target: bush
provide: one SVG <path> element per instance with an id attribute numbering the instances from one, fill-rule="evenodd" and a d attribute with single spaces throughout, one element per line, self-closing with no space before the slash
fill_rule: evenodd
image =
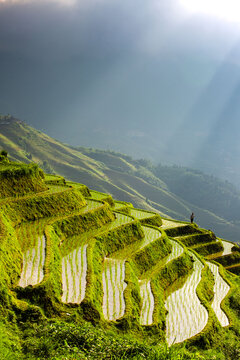
<path id="1" fill-rule="evenodd" d="M 60 322 L 56 322 L 47 325 L 38 327 L 31 330 L 27 329 L 27 339 L 24 344 L 24 350 L 25 354 L 37 356 L 38 358 L 45 359 L 59 360 L 78 359 L 80 360 L 91 359 L 101 360 L 99 359 L 124 360 L 130 359 L 139 360 L 143 359 L 154 360 L 176 360 L 181 359 L 190 360 L 195 360 L 206 359 L 197 352 L 192 353 L 183 347 L 173 347 L 169 348 L 165 345 L 161 344 L 157 346 L 152 346 L 136 340 L 133 336 L 124 337 L 112 332 L 107 332 L 88 324 L 78 325 Z"/>
<path id="2" fill-rule="evenodd" d="M 5 150 L 2 150 L 0 153 L 0 155 L 6 158 L 7 158 L 8 154 L 9 153 Z"/>

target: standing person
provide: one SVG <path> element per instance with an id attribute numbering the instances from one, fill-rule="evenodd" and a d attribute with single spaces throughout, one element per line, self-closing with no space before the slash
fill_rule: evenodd
<path id="1" fill-rule="evenodd" d="M 190 217 L 191 223 L 193 223 L 194 219 L 195 216 L 193 212 L 192 213 Z"/>

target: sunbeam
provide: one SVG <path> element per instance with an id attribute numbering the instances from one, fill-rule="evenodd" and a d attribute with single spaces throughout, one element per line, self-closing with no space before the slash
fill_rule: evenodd
<path id="1" fill-rule="evenodd" d="M 239 0 L 180 0 L 180 3 L 189 11 L 193 13 L 200 13 L 208 15 L 213 16 L 232 22 L 240 22 L 240 4 Z"/>

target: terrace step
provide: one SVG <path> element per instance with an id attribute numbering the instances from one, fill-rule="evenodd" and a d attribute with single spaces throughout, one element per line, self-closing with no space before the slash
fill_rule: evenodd
<path id="1" fill-rule="evenodd" d="M 8 160 L 3 162 L 1 160 L 0 175 L 0 198 L 8 199 L 14 197 L 23 196 L 27 194 L 35 194 L 40 193 L 46 190 L 46 185 L 43 180 L 44 175 L 42 170 L 34 163 L 29 164 L 25 164 L 14 162 L 9 162 Z"/>
<path id="2" fill-rule="evenodd" d="M 189 225 L 188 223 L 176 221 L 174 220 L 163 218 L 162 219 L 162 224 L 161 228 L 164 229 L 168 229 L 177 228 Z"/>
<path id="3" fill-rule="evenodd" d="M 178 242 L 173 240 L 169 240 L 172 245 L 172 249 L 171 253 L 161 260 L 153 267 L 143 274 L 139 280 L 140 291 L 140 295 L 143 303 L 141 310 L 140 317 L 140 325 L 151 325 L 153 322 L 153 318 L 154 304 L 155 302 L 151 287 L 151 280 L 171 261 L 181 256 L 184 250 L 182 246 L 178 244 Z"/>
<path id="4" fill-rule="evenodd" d="M 104 294 L 103 309 L 105 319 L 110 320 L 116 320 L 124 315 L 123 305 L 123 290 L 128 287 L 124 281 L 124 276 L 121 280 L 120 286 L 121 290 L 117 289 L 117 284 L 112 280 L 120 277 L 119 263 L 120 261 L 123 267 L 126 260 L 127 260 L 136 265 L 139 269 L 140 273 L 145 270 L 140 267 L 145 264 L 142 257 L 146 258 L 147 263 L 156 265 L 156 264 L 163 255 L 163 251 L 169 251 L 165 244 L 166 240 L 162 239 L 162 234 L 158 229 L 145 226 L 141 226 L 145 235 L 143 239 L 127 246 L 123 249 L 112 254 L 112 258 L 107 258 L 104 260 L 103 283 Z M 144 280 L 139 280 L 142 285 L 139 292 L 144 293 Z M 150 284 L 146 285 L 146 289 L 150 290 Z M 159 250 L 159 255 L 156 256 L 157 247 Z M 146 302 L 147 310 L 149 313 L 148 302 Z M 142 317 L 142 321 L 146 317 L 145 313 Z M 153 251 L 154 257 L 152 260 L 151 255 Z M 148 322 L 151 322 L 150 317 L 148 315 Z M 154 299 L 150 306 L 154 306 Z M 118 264 L 118 267 L 115 265 Z"/>
<path id="5" fill-rule="evenodd" d="M 120 228 L 125 229 L 123 228 L 136 222 L 133 218 L 116 212 L 115 215 L 115 220 L 99 228 L 65 240 L 62 244 L 61 249 L 61 253 L 64 254 L 62 260 L 62 274 L 63 294 L 62 301 L 69 303 L 80 303 L 84 298 L 86 290 L 82 291 L 80 297 L 78 289 L 75 289 L 76 286 L 85 290 L 87 285 L 86 278 L 88 270 L 88 265 L 92 266 L 92 264 L 87 264 L 87 260 L 83 261 L 78 255 L 76 258 L 76 252 L 81 252 L 84 245 L 86 248 L 85 260 L 87 257 L 88 245 L 91 244 L 93 238 L 98 239 L 109 236 L 112 232 L 116 232 Z M 107 285 L 112 286 L 109 279 L 105 277 L 103 286 L 105 289 L 104 305 L 105 317 L 109 316 L 111 321 L 116 317 L 108 307 L 109 297 L 106 293 Z M 77 269 L 78 267 L 79 269 L 82 263 L 84 267 L 84 275 L 79 277 Z M 70 273 L 70 288 L 71 296 L 66 295 L 69 289 L 66 273 Z M 110 261 L 119 261 L 116 259 L 107 258 L 106 262 L 110 263 Z M 72 247 L 68 247 L 70 243 L 72 243 Z M 105 270 L 108 274 L 110 270 Z M 119 314 L 118 312 L 114 311 L 114 313 Z M 82 247 L 78 247 L 80 243 Z M 74 295 L 78 292 L 78 296 Z M 91 202 L 94 200 L 87 200 Z"/>
<path id="6" fill-rule="evenodd" d="M 234 243 L 227 241 L 221 239 L 224 248 L 223 252 L 216 253 L 211 255 L 207 256 L 208 259 L 213 260 L 219 263 L 224 266 L 224 268 L 233 273 L 239 275 L 240 273 L 240 268 L 238 270 L 238 266 L 240 267 L 240 257 L 239 246 L 235 243 Z"/>
<path id="7" fill-rule="evenodd" d="M 45 228 L 47 224 L 53 220 L 53 218 L 47 218 L 35 222 L 29 223 L 24 223 L 17 228 L 17 234 L 19 241 L 22 246 L 23 256 L 23 263 L 21 277 L 19 282 L 19 286 L 24 287 L 31 285 L 37 285 L 43 280 L 44 276 L 44 269 L 46 254 L 46 239 L 44 233 Z M 77 214 L 73 214 L 67 218 L 86 214 L 91 211 L 102 207 L 103 203 L 95 201 L 88 201 L 86 206 L 81 209 Z"/>
<path id="8" fill-rule="evenodd" d="M 224 255 L 227 255 L 232 253 L 232 248 L 233 248 L 235 244 L 234 243 L 217 238 L 217 241 L 221 241 L 223 246 L 223 251 L 222 251 L 205 256 L 206 259 L 211 260 L 215 260 L 215 259 Z"/>
<path id="9" fill-rule="evenodd" d="M 221 325 L 224 327 L 229 325 L 229 320 L 228 318 L 221 308 L 221 304 L 223 300 L 227 295 L 230 289 L 230 287 L 227 283 L 222 277 L 219 273 L 219 268 L 217 265 L 210 262 L 207 262 L 208 265 L 212 272 L 214 276 L 215 281 L 214 288 L 214 297 L 211 305 Z"/>
<path id="10" fill-rule="evenodd" d="M 33 286 L 39 284 L 43 280 L 44 276 L 44 268 L 46 253 L 46 240 L 44 232 L 45 227 L 47 222 L 45 219 L 30 223 L 25 223 L 20 226 L 16 229 L 16 234 L 22 249 L 23 255 L 22 271 L 20 276 L 19 285 L 21 287 L 26 287 L 29 285 Z"/>
<path id="11" fill-rule="evenodd" d="M 211 242 L 213 242 L 213 240 L 215 240 L 212 234 L 213 233 L 196 233 L 198 234 L 193 234 L 175 237 L 178 239 L 186 246 L 188 247 L 192 247 Z"/>
<path id="12" fill-rule="evenodd" d="M 238 252 L 232 252 L 231 254 L 223 255 L 224 256 L 219 256 L 215 258 L 214 257 L 214 261 L 218 262 L 219 263 L 225 267 L 230 267 L 236 264 L 240 263 L 240 253 Z"/>
<path id="13" fill-rule="evenodd" d="M 237 244 L 232 243 L 232 242 L 221 239 L 220 239 L 222 242 L 224 249 L 223 254 L 222 252 L 222 256 L 225 255 L 231 254 L 232 252 L 232 248 Z"/>
<path id="14" fill-rule="evenodd" d="M 57 175 L 49 174 L 45 174 L 45 176 L 44 180 L 45 184 L 52 185 L 66 185 L 66 181 L 64 177 Z"/>
<path id="15" fill-rule="evenodd" d="M 74 188 L 81 192 L 84 197 L 89 197 L 90 195 L 90 191 L 89 189 L 86 185 L 73 182 L 68 181 L 67 180 L 66 185 L 72 188 Z"/>
<path id="16" fill-rule="evenodd" d="M 240 263 L 235 264 L 230 266 L 225 267 L 225 269 L 237 275 L 240 275 Z"/>
<path id="17" fill-rule="evenodd" d="M 199 244 L 192 247 L 197 253 L 203 256 L 207 256 L 210 255 L 223 251 L 223 246 L 221 241 L 214 241 L 204 244 Z"/>
<path id="18" fill-rule="evenodd" d="M 143 280 L 139 280 L 140 291 L 140 295 L 142 300 L 142 306 L 140 316 L 140 325 L 145 325 L 143 326 L 151 325 L 153 322 L 154 302 L 154 298 L 151 287 L 151 281 L 147 279 Z"/>
<path id="19" fill-rule="evenodd" d="M 86 201 L 80 192 L 65 186 L 51 186 L 49 189 L 40 193 L 36 193 L 15 198 L 9 198 L 1 200 L 0 199 L 1 207 L 4 212 L 8 217 L 14 226 L 21 224 L 21 222 L 32 221 L 42 218 L 57 216 L 61 214 L 67 214 L 78 211 L 86 205 Z"/>
<path id="20" fill-rule="evenodd" d="M 114 216 L 112 212 L 109 207 L 109 205 L 103 202 L 96 200 L 90 200 L 88 199 L 85 206 L 80 209 L 80 211 L 72 213 L 71 215 L 61 216 L 55 220 L 54 227 L 59 229 L 66 238 L 76 235 L 84 234 L 89 228 L 93 229 L 100 228 L 104 225 L 113 222 Z"/>
<path id="21" fill-rule="evenodd" d="M 98 191 L 92 190 L 90 190 L 90 198 L 92 199 L 108 202 L 113 208 L 114 206 L 114 202 L 112 196 L 108 194 L 102 193 Z"/>
<path id="22" fill-rule="evenodd" d="M 80 304 L 85 297 L 87 268 L 87 244 L 77 247 L 70 253 L 62 258 L 62 292 L 63 290 L 62 298 L 62 302 L 69 303 L 75 303 Z"/>
<path id="23" fill-rule="evenodd" d="M 166 320 L 166 337 L 168 344 L 179 343 L 196 335 L 202 331 L 206 325 L 208 320 L 208 313 L 204 306 L 201 303 L 196 293 L 196 289 L 201 279 L 201 273 L 204 266 L 200 260 L 193 253 L 194 263 L 194 269 L 191 275 L 189 275 L 182 288 L 170 294 L 166 300 L 165 305 L 168 312 Z"/>
<path id="24" fill-rule="evenodd" d="M 134 207 L 133 206 L 131 203 L 127 202 L 120 201 L 114 200 L 114 208 L 115 212 L 116 210 L 118 211 L 125 212 L 130 214 L 130 209 Z"/>
<path id="25" fill-rule="evenodd" d="M 125 306 L 124 291 L 128 284 L 124 281 L 125 279 L 125 260 L 114 259 L 110 258 L 104 258 L 104 270 L 102 274 L 103 294 L 103 314 L 105 319 L 111 321 L 116 320 L 120 318 L 124 315 L 125 310 Z"/>
<path id="26" fill-rule="evenodd" d="M 184 249 L 181 244 L 180 245 L 177 241 L 169 239 L 169 241 L 172 246 L 172 250 L 168 255 L 161 259 L 152 267 L 147 270 L 141 277 L 141 279 L 150 279 L 157 275 L 161 269 L 165 267 L 170 261 L 179 257 L 183 254 L 184 250 Z"/>
<path id="27" fill-rule="evenodd" d="M 45 259 L 46 241 L 45 236 L 41 236 L 43 237 L 38 237 L 38 241 L 36 245 L 36 246 L 31 249 L 27 250 L 27 251 L 23 256 L 23 269 L 21 275 L 20 281 L 19 282 L 19 286 L 24 287 L 25 287 L 29 285 L 35 285 L 39 283 L 43 280 L 44 276 L 44 267 Z"/>
<path id="28" fill-rule="evenodd" d="M 132 208 L 130 208 L 130 214 L 135 218 L 139 220 L 140 220 L 141 223 L 147 225 L 160 226 L 162 225 L 162 221 L 160 215 L 156 214 L 156 213 L 144 210 Z"/>
<path id="29" fill-rule="evenodd" d="M 175 237 L 197 234 L 201 234 L 203 232 L 194 224 L 186 223 L 174 221 L 167 219 L 162 218 L 162 224 L 161 228 L 165 231 L 167 235 L 174 238 Z"/>

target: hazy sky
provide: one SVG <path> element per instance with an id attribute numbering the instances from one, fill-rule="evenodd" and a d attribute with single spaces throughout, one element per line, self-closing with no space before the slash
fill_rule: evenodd
<path id="1" fill-rule="evenodd" d="M 220 160 L 229 163 L 228 156 L 237 157 L 240 152 L 238 137 L 240 126 L 239 118 L 240 114 L 240 6 L 236 0 L 67 0 L 0 0 L 0 113 L 10 113 L 54 137 L 71 144 L 107 148 L 128 152 L 136 156 L 170 161 L 195 166 L 200 165 L 210 170 L 213 165 L 219 166 L 214 158 L 221 156 Z"/>

